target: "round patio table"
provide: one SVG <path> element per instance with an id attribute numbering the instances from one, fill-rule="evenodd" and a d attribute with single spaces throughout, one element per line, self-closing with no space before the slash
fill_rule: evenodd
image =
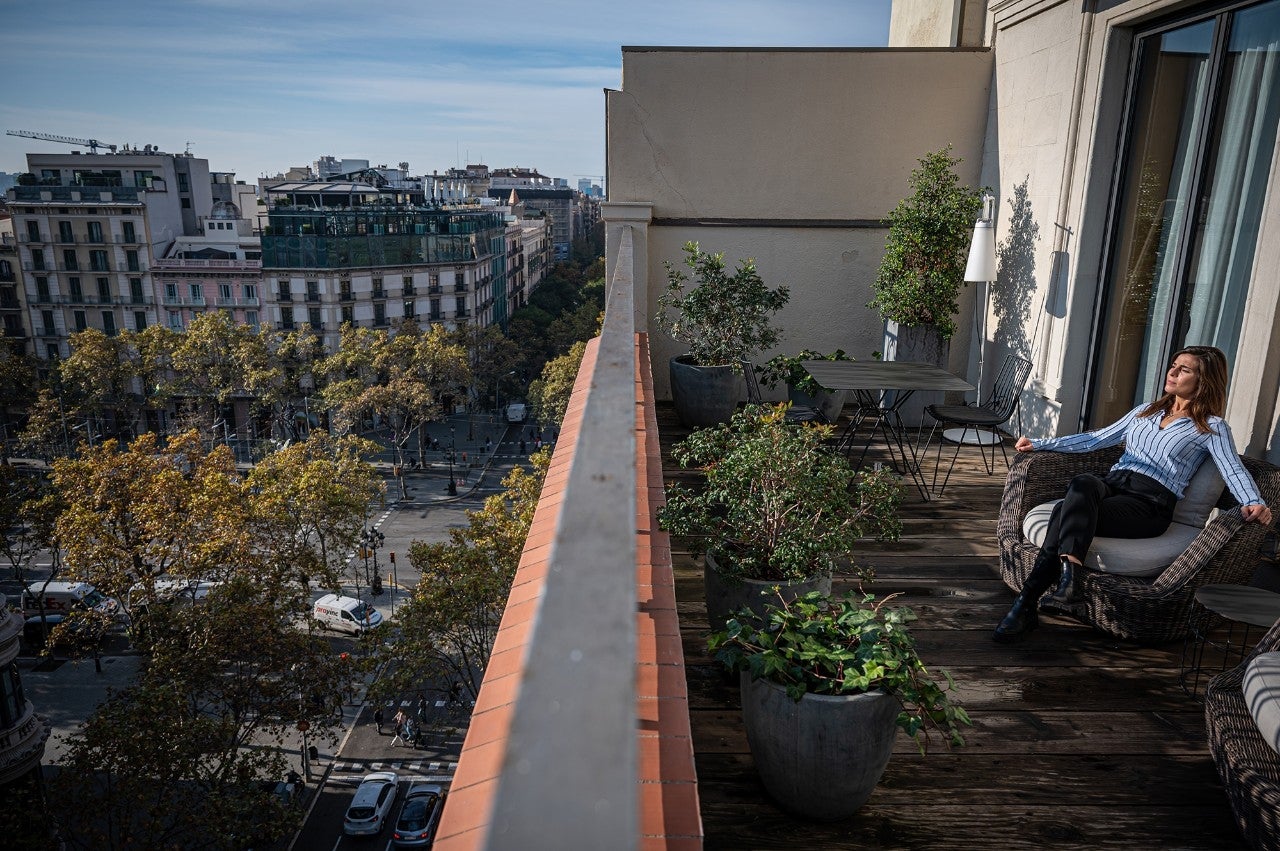
<path id="1" fill-rule="evenodd" d="M 1181 677 L 1181 684 L 1185 692 L 1192 696 L 1197 696 L 1201 678 L 1206 669 L 1206 651 L 1211 649 L 1210 662 L 1217 662 L 1216 672 L 1242 662 L 1258 638 L 1280 619 L 1280 593 L 1252 586 L 1213 584 L 1197 589 L 1189 624 L 1190 629 L 1184 644 Z M 1220 630 L 1222 626 L 1226 627 L 1225 637 Z"/>

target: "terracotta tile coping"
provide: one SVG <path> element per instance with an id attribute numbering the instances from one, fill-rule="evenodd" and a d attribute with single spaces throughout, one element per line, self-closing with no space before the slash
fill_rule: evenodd
<path id="1" fill-rule="evenodd" d="M 637 738 L 639 749 L 638 787 L 640 834 L 636 843 L 644 850 L 697 851 L 702 848 L 702 830 L 679 623 L 676 610 L 669 540 L 657 527 L 654 512 L 665 500 L 647 335 L 636 336 L 637 355 L 636 398 L 637 546 Z M 588 375 L 598 356 L 598 340 L 588 345 L 534 519 L 459 761 L 435 843 L 440 851 L 461 851 L 484 848 L 521 676 L 531 617 L 546 576 L 547 560 L 586 398 Z"/>

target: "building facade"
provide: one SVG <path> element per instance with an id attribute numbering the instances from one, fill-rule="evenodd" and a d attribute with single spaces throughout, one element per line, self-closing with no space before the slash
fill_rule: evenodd
<path id="1" fill-rule="evenodd" d="M 494 292 L 505 293 L 505 225 L 499 213 L 474 209 L 448 209 L 376 202 L 376 193 L 365 202 L 342 207 L 342 191 L 328 193 L 315 189 L 324 196 L 319 206 L 271 205 L 268 230 L 262 236 L 265 319 L 281 330 L 290 331 L 306 323 L 334 350 L 342 323 L 393 330 L 406 319 L 422 325 L 439 322 L 454 326 L 485 321 Z"/>
<path id="2" fill-rule="evenodd" d="M 625 92 L 607 92 L 609 222 L 640 224 L 646 279 L 637 312 L 648 322 L 666 260 L 679 260 L 681 243 L 692 239 L 734 258 L 754 257 L 767 283 L 790 285 L 793 297 L 778 319 L 788 337 L 779 351 L 841 348 L 860 358 L 884 349 L 883 320 L 866 307 L 884 247 L 884 217 L 908 191 L 907 178 L 918 157 L 951 144 L 964 184 L 990 187 L 998 200 L 999 278 L 992 286 L 984 340 L 974 330 L 975 288 L 966 288 L 949 356 L 950 370 L 976 382 L 979 361 L 994 365 L 1008 352 L 1032 359 L 1034 374 L 1022 398 L 1022 428 L 1031 435 L 1066 433 L 1105 423 L 1160 391 L 1160 377 L 1172 353 L 1186 344 L 1216 344 L 1231 356 L 1233 370 L 1227 416 L 1241 450 L 1280 462 L 1280 340 L 1274 230 L 1280 227 L 1275 140 L 1280 97 L 1280 3 L 1125 0 L 1098 5 L 1031 0 L 955 3 L 896 0 L 889 49 L 776 50 L 623 48 Z M 679 344 L 653 334 L 654 363 L 681 351 Z M 617 227 L 608 238 L 612 264 Z M 654 375 L 665 394 L 666 375 Z"/>
<path id="3" fill-rule="evenodd" d="M 217 201 L 208 216 L 200 218 L 201 235 L 177 239 L 164 257 L 152 261 L 157 304 L 162 305 L 164 323 L 173 331 L 185 330 L 195 316 L 208 310 L 223 310 L 235 321 L 259 329 L 261 320 L 262 264 L 260 238 L 254 234 L 251 222 L 243 216 L 238 206 L 229 201 Z M 133 327 L 142 328 L 146 316 L 137 315 Z"/>
<path id="4" fill-rule="evenodd" d="M 66 356 L 68 335 L 92 327 L 113 335 L 123 328 L 136 330 L 159 321 L 152 267 L 156 259 L 165 255 L 179 238 L 199 233 L 200 217 L 212 207 L 212 191 L 208 161 L 187 155 L 127 149 L 117 153 L 87 154 L 27 154 L 28 167 L 36 183 L 12 187 L 7 193 L 17 244 L 23 296 L 37 357 L 52 358 Z"/>
<path id="5" fill-rule="evenodd" d="M 0 604 L 0 793 L 5 801 L 9 823 L 25 821 L 32 830 L 49 829 L 48 821 L 44 817 L 45 801 L 41 771 L 41 761 L 51 728 L 47 720 L 36 714 L 35 708 L 24 692 L 17 662 L 24 621 L 21 613 Z"/>

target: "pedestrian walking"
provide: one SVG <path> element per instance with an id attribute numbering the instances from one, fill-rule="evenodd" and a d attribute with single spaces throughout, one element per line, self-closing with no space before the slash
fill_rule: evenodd
<path id="1" fill-rule="evenodd" d="M 527 445 L 526 440 L 522 437 L 519 442 L 519 450 L 521 454 L 525 454 L 527 451 Z"/>
<path id="2" fill-rule="evenodd" d="M 381 707 L 377 707 L 373 714 L 373 719 L 377 729 L 377 733 L 380 735 L 383 733 L 384 715 L 383 711 Z"/>
<path id="3" fill-rule="evenodd" d="M 420 691 L 417 703 L 416 712 L 416 716 L 420 722 L 425 720 L 427 709 L 427 700 L 424 694 Z"/>
<path id="4" fill-rule="evenodd" d="M 404 729 L 403 725 L 397 725 L 395 729 L 395 734 L 390 744 L 391 747 L 395 747 L 404 742 Z"/>

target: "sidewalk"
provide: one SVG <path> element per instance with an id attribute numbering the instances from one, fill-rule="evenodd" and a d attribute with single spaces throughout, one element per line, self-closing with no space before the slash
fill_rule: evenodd
<path id="1" fill-rule="evenodd" d="M 43 765 L 59 763 L 66 757 L 70 738 L 78 731 L 79 727 L 107 697 L 108 689 L 122 689 L 132 684 L 143 659 L 136 655 L 115 655 L 102 657 L 103 674 L 96 673 L 92 658 L 73 661 L 19 657 L 18 662 L 21 672 L 23 691 L 38 713 L 49 721 L 52 729 L 42 760 Z"/>

